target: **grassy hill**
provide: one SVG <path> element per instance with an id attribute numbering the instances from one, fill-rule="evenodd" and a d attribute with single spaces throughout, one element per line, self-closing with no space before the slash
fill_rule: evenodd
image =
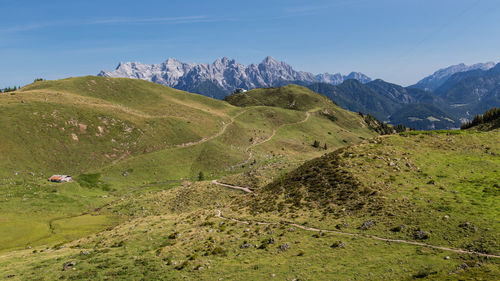
<path id="1" fill-rule="evenodd" d="M 117 79 L 109 79 L 98 77 L 84 77 L 52 81 L 37 82 L 24 88 L 13 95 L 3 95 L 0 100 L 3 129 L 0 133 L 2 144 L 1 172 L 12 175 L 16 172 L 78 173 L 103 166 L 119 159 L 141 154 L 148 151 L 163 149 L 191 141 L 196 141 L 214 134 L 219 130 L 222 122 L 229 122 L 231 110 L 236 110 L 227 104 L 193 94 L 182 92 L 139 80 Z"/>
<path id="2" fill-rule="evenodd" d="M 160 279 L 177 280 L 186 279 L 211 280 L 215 277 L 234 280 L 290 279 L 349 280 L 355 279 L 370 280 L 494 280 L 499 273 L 499 260 L 452 249 L 462 249 L 498 256 L 499 210 L 497 181 L 500 164 L 496 156 L 500 148 L 494 141 L 500 133 L 496 130 L 488 132 L 465 131 L 411 132 L 376 138 L 325 155 L 307 162 L 295 169 L 278 171 L 270 183 L 251 184 L 246 178 L 264 174 L 271 166 L 276 172 L 281 166 L 276 163 L 261 163 L 249 171 L 222 179 L 229 183 L 243 182 L 255 191 L 249 194 L 207 182 L 186 183 L 181 187 L 126 196 L 91 215 L 120 213 L 127 216 L 128 220 L 108 230 L 68 243 L 62 247 L 38 247 L 10 253 L 0 261 L 1 269 L 19 279 L 37 278 L 44 280 L 55 279 Z M 425 245 L 445 248 L 432 248 Z"/>
<path id="3" fill-rule="evenodd" d="M 81 77 L 33 84 L 9 95 L 0 95 L 0 107 L 11 119 L 5 124 L 11 134 L 2 132 L 2 138 L 9 141 L 11 156 L 0 158 L 3 172 L 0 193 L 0 273 L 12 280 L 93 280 L 116 279 L 212 280 L 221 278 L 231 280 L 414 280 L 494 280 L 499 274 L 500 203 L 498 197 L 500 138 L 498 129 L 485 132 L 474 130 L 421 132 L 415 131 L 378 137 L 360 115 L 342 110 L 323 96 L 297 86 L 256 90 L 229 99 L 233 105 L 137 80 Z M 64 168 L 75 175 L 77 181 L 64 184 L 46 183 L 46 175 Z M 50 153 L 63 146 L 69 156 Z M 26 128 L 37 133 L 32 135 L 25 133 Z M 28 119 L 31 114 L 41 119 Z"/>
<path id="4" fill-rule="evenodd" d="M 281 87 L 273 88 L 260 88 L 241 93 L 235 93 L 225 98 L 231 104 L 242 107 L 251 106 L 257 106 L 261 105 L 266 106 L 281 107 L 281 108 L 305 111 L 319 108 L 330 107 L 333 102 L 326 97 L 316 93 L 304 87 L 292 84 Z"/>
<path id="5" fill-rule="evenodd" d="M 500 226 L 498 201 L 500 161 L 497 156 L 500 146 L 493 141 L 499 137 L 498 130 L 488 133 L 447 131 L 427 133 L 417 132 L 403 133 L 399 136 L 380 137 L 374 140 L 333 152 L 308 162 L 280 178 L 256 191 L 255 202 L 250 208 L 252 213 L 279 211 L 283 216 L 313 212 L 320 216 L 321 225 L 334 227 L 339 223 L 347 223 L 353 233 L 366 221 L 372 220 L 377 223 L 368 229 L 374 234 L 386 235 L 388 231 L 405 224 L 404 228 L 393 232 L 399 238 L 413 239 L 414 231 L 420 229 L 431 233 L 428 241 L 443 245 L 489 253 L 499 253 L 498 236 Z"/>
<path id="6" fill-rule="evenodd" d="M 139 80 L 89 76 L 52 81 L 38 81 L 15 92 L 0 95 L 0 126 L 0 178 L 2 202 L 0 206 L 3 216 L 0 222 L 0 251 L 15 248 L 67 241 L 95 232 L 116 224 L 127 218 L 116 214 L 88 217 L 87 214 L 129 194 L 138 194 L 177 187 L 184 181 L 197 181 L 200 172 L 208 179 L 239 173 L 259 164 L 280 162 L 297 163 L 318 156 L 327 151 L 310 146 L 316 138 L 327 144 L 330 150 L 374 136 L 359 117 L 334 106 L 328 107 L 340 114 L 335 122 L 316 112 L 299 111 L 265 106 L 237 107 L 225 102 Z M 53 174 L 72 174 L 77 181 L 67 184 L 47 183 L 46 179 Z"/>

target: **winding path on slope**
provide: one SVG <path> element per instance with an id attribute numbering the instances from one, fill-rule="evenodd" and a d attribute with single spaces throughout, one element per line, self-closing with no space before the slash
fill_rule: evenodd
<path id="1" fill-rule="evenodd" d="M 289 225 L 308 231 L 319 232 L 331 233 L 335 234 L 355 237 L 359 237 L 389 242 L 405 244 L 421 246 L 436 249 L 458 253 L 465 254 L 474 254 L 480 256 L 492 258 L 500 258 L 500 255 L 488 254 L 474 251 L 470 251 L 456 248 L 451 248 L 440 246 L 433 245 L 420 242 L 404 240 L 400 239 L 393 239 L 380 237 L 373 235 L 356 233 L 352 233 L 333 230 L 310 227 L 305 226 L 290 222 L 285 222 Z M 281 223 L 255 221 L 241 220 L 227 217 L 223 216 L 221 211 L 217 210 L 216 217 L 223 219 L 245 224 L 255 223 L 261 225 L 277 225 Z M 233 189 L 244 191 L 246 193 L 252 193 L 253 191 L 247 187 L 237 186 L 223 183 L 219 183 L 217 180 L 213 180 L 212 183 L 218 185 Z"/>
<path id="2" fill-rule="evenodd" d="M 223 186 L 225 187 L 234 189 L 243 191 L 247 193 L 252 193 L 252 190 L 246 187 L 243 187 L 237 186 L 221 183 L 220 183 L 216 180 L 212 180 L 212 183 L 218 185 Z"/>
<path id="3" fill-rule="evenodd" d="M 230 122 L 226 123 L 223 124 L 223 126 L 220 131 L 213 135 L 209 137 L 205 137 L 198 141 L 193 142 L 189 142 L 175 145 L 172 147 L 188 147 L 200 144 L 209 141 L 218 137 L 222 135 L 226 131 L 227 127 L 233 123 L 234 123 L 235 119 L 241 115 L 248 111 L 248 109 L 240 112 L 234 116 L 230 118 Z"/>
<path id="4" fill-rule="evenodd" d="M 262 144 L 271 140 L 276 134 L 279 129 L 285 126 L 302 124 L 303 123 L 307 122 L 311 115 L 311 112 L 306 112 L 306 116 L 303 120 L 296 122 L 283 124 L 274 129 L 271 135 L 267 138 L 259 142 L 254 143 L 248 147 L 247 147 L 246 151 L 247 151 L 252 148 Z"/>
<path id="5" fill-rule="evenodd" d="M 182 148 L 189 147 L 201 144 L 214 139 L 222 135 L 226 131 L 227 127 L 233 123 L 234 123 L 235 119 L 249 110 L 250 109 L 246 109 L 231 117 L 230 116 L 230 121 L 227 123 L 223 123 L 223 125 L 221 129 L 216 133 L 215 134 L 208 137 L 205 137 L 197 141 L 189 142 L 173 145 L 169 147 L 165 148 L 165 150 L 175 148 Z M 127 157 L 130 153 L 123 155 L 119 158 L 113 161 L 110 166 L 112 166 L 116 164 L 120 161 Z M 129 160 L 134 158 L 138 156 L 134 156 L 126 159 Z"/>
<path id="6" fill-rule="evenodd" d="M 238 166 L 244 165 L 248 164 L 253 157 L 253 153 L 250 149 L 267 142 L 271 140 L 276 134 L 279 129 L 285 126 L 291 125 L 295 125 L 304 123 L 308 121 L 311 115 L 311 112 L 307 111 L 309 112 L 306 112 L 306 116 L 303 120 L 296 122 L 283 124 L 279 126 L 273 130 L 271 135 L 265 139 L 259 142 L 256 142 L 252 144 L 245 149 L 245 152 L 249 152 L 249 157 L 244 162 L 234 165 L 230 167 L 232 169 Z"/>

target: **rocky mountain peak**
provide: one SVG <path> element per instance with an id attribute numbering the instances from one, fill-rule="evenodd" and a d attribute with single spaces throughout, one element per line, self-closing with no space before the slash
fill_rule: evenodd
<path id="1" fill-rule="evenodd" d="M 274 65 L 279 64 L 281 63 L 279 62 L 271 56 L 267 56 L 262 62 L 262 64 L 270 65 Z"/>
<path id="2" fill-rule="evenodd" d="M 342 83 L 348 76 L 354 79 L 359 79 L 364 83 L 372 80 L 361 73 L 352 74 L 355 72 L 343 77 L 340 73 L 334 74 L 324 73 L 316 76 L 308 72 L 297 71 L 287 63 L 279 61 L 269 55 L 259 65 L 253 64 L 245 66 L 232 59 L 226 57 L 218 58 L 211 64 L 205 64 L 183 63 L 174 58 L 169 58 L 164 62 L 160 64 L 147 65 L 139 63 L 120 63 L 114 71 L 102 71 L 97 75 L 109 77 L 121 77 L 141 79 L 150 81 L 184 90 L 203 93 L 201 88 L 208 87 L 217 87 L 226 94 L 231 92 L 237 88 L 244 88 L 249 89 L 259 87 L 268 87 L 273 86 L 284 81 L 297 81 L 313 83 L 316 82 L 323 82 L 336 85 Z"/>
<path id="3" fill-rule="evenodd" d="M 495 62 L 488 62 L 484 63 L 478 63 L 471 65 L 467 65 L 462 63 L 444 68 L 438 70 L 431 75 L 424 78 L 411 87 L 420 89 L 424 90 L 433 91 L 437 89 L 441 86 L 453 75 L 457 73 L 470 71 L 475 70 L 489 70 L 495 66 Z"/>

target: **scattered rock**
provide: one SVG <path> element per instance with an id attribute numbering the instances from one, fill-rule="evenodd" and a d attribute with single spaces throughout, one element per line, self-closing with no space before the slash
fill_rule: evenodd
<path id="1" fill-rule="evenodd" d="M 467 228 L 471 226 L 472 225 L 468 222 L 465 222 L 461 224 L 458 226 L 465 228 L 463 227 Z"/>
<path id="2" fill-rule="evenodd" d="M 277 276 L 273 273 L 269 275 L 272 277 L 274 277 Z"/>
<path id="3" fill-rule="evenodd" d="M 295 228 L 291 227 L 287 230 L 290 232 L 294 232 L 295 230 Z"/>
<path id="4" fill-rule="evenodd" d="M 337 241 L 335 242 L 329 247 L 334 248 L 345 248 L 346 244 L 345 243 L 340 241 Z"/>
<path id="5" fill-rule="evenodd" d="M 239 247 L 242 249 L 246 249 L 251 247 L 251 244 L 244 242 L 246 243 L 244 243 Z"/>
<path id="6" fill-rule="evenodd" d="M 457 267 L 457 270 L 464 270 L 468 268 L 468 265 L 465 263 L 462 264 Z"/>
<path id="7" fill-rule="evenodd" d="M 371 220 L 367 220 L 369 221 L 364 222 L 361 227 L 361 229 L 366 230 L 370 228 L 376 224 L 375 221 Z"/>
<path id="8" fill-rule="evenodd" d="M 417 231 L 415 231 L 413 236 L 414 236 L 415 240 L 416 239 L 424 240 L 429 238 L 430 236 L 430 234 L 428 232 L 419 230 Z"/>
<path id="9" fill-rule="evenodd" d="M 345 228 L 349 225 L 348 224 L 344 222 L 345 223 L 339 224 L 338 223 L 335 227 L 335 228 L 340 230 L 341 229 Z"/>
<path id="10" fill-rule="evenodd" d="M 449 260 L 451 258 L 449 256 L 445 256 L 444 258 L 445 260 Z"/>
<path id="11" fill-rule="evenodd" d="M 477 231 L 477 227 L 469 222 L 465 222 L 461 224 L 460 223 L 459 227 L 470 230 L 475 231 L 473 232 Z"/>
<path id="12" fill-rule="evenodd" d="M 279 247 L 279 251 L 282 252 L 283 252 L 287 250 L 291 247 L 288 243 L 286 243 L 280 246 Z"/>
<path id="13" fill-rule="evenodd" d="M 72 262 L 67 262 L 63 264 L 63 269 L 61 270 L 65 271 L 75 266 L 76 264 L 76 262 L 74 261 L 70 261 Z"/>

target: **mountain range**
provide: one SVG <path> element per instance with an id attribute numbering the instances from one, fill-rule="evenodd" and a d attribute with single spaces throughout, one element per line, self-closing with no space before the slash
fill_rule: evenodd
<path id="1" fill-rule="evenodd" d="M 136 62 L 120 63 L 114 71 L 102 71 L 97 75 L 107 77 L 120 77 L 141 79 L 165 85 L 174 88 L 199 94 L 218 99 L 223 99 L 236 89 L 240 88 L 247 89 L 284 86 L 290 84 L 301 85 L 328 97 L 342 107 L 351 111 L 368 113 L 385 122 L 393 124 L 400 124 L 421 130 L 459 128 L 462 123 L 492 107 L 500 106 L 500 67 L 493 62 L 479 63 L 471 65 L 459 64 L 441 69 L 424 78 L 414 85 L 405 87 L 378 79 L 374 80 L 359 72 L 352 72 L 348 75 L 324 73 L 316 75 L 308 72 L 298 71 L 285 62 L 278 61 L 271 57 L 266 57 L 261 63 L 245 66 L 232 59 L 223 57 L 210 64 L 184 63 L 172 58 L 160 64 L 148 65 Z"/>
<path id="2" fill-rule="evenodd" d="M 495 66 L 495 62 L 488 62 L 486 63 L 479 63 L 471 65 L 466 65 L 462 63 L 444 68 L 438 70 L 431 75 L 429 75 L 410 87 L 414 88 L 418 88 L 423 90 L 434 91 L 446 82 L 448 78 L 449 78 L 456 73 L 466 72 L 474 70 L 489 70 Z"/>
<path id="3" fill-rule="evenodd" d="M 306 85 L 309 89 L 325 95 L 333 100 L 340 106 L 356 112 L 368 113 L 385 122 L 393 124 L 400 124 L 417 129 L 437 129 L 456 128 L 460 126 L 460 121 L 453 115 L 449 113 L 449 108 L 443 100 L 430 92 L 418 89 L 406 87 L 386 82 L 380 79 L 375 80 L 364 84 L 352 79 L 346 81 L 339 85 L 332 85 L 324 83 L 317 83 Z"/>
<path id="4" fill-rule="evenodd" d="M 251 64 L 247 66 L 239 63 L 233 59 L 219 58 L 211 64 L 205 64 L 185 63 L 169 57 L 164 63 L 148 65 L 137 62 L 120 63 L 113 72 L 101 71 L 97 76 L 133 78 L 145 80 L 157 83 L 178 89 L 201 94 L 214 98 L 221 99 L 228 95 L 238 88 L 249 89 L 275 86 L 284 81 L 299 81 L 312 83 L 321 82 L 337 85 L 348 79 L 355 79 L 367 84 L 372 79 L 360 72 L 352 72 L 347 75 L 326 73 L 315 75 L 308 72 L 296 71 L 287 63 L 278 61 L 268 55 L 260 64 Z"/>

